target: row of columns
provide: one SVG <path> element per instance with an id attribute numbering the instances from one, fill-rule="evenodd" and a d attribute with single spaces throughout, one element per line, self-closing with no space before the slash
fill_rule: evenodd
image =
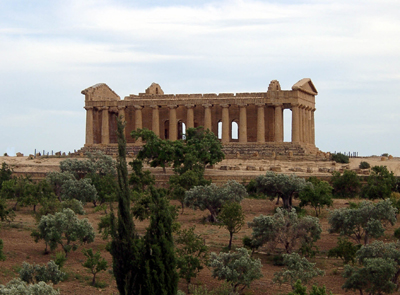
<path id="1" fill-rule="evenodd" d="M 315 144 L 314 109 L 296 105 L 292 107 L 292 141 L 297 143 L 302 142 Z M 239 104 L 239 143 L 247 143 L 247 104 Z M 265 143 L 265 104 L 256 104 L 257 108 L 257 142 L 261 143 Z M 229 104 L 221 104 L 222 110 L 222 135 L 221 142 L 225 144 L 230 142 L 230 133 Z M 275 142 L 283 142 L 283 109 L 281 105 L 275 105 Z M 169 140 L 177 140 L 178 136 L 176 110 L 178 105 L 168 105 L 169 111 Z M 101 107 L 102 117 L 101 140 L 102 144 L 109 144 L 109 107 Z M 86 106 L 87 113 L 86 118 L 86 144 L 90 145 L 93 144 L 93 107 Z M 152 105 L 152 131 L 158 136 L 160 136 L 159 121 L 159 105 Z M 204 110 L 204 128 L 212 130 L 212 121 L 211 110 L 212 104 L 203 104 Z M 186 104 L 187 112 L 187 128 L 194 128 L 194 104 Z M 143 107 L 139 105 L 134 105 L 135 111 L 135 129 L 142 128 L 142 111 Z M 125 117 L 125 107 L 118 107 L 118 115 Z"/>

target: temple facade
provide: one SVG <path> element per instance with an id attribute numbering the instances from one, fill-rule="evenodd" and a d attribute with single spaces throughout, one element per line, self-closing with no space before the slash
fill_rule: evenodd
<path id="1" fill-rule="evenodd" d="M 162 139 L 176 140 L 184 137 L 185 128 L 202 126 L 216 134 L 222 143 L 226 154 L 260 154 L 264 155 L 288 153 L 295 154 L 314 154 L 319 151 L 315 146 L 315 124 L 314 120 L 316 88 L 308 77 L 294 84 L 291 90 L 281 90 L 279 82 L 275 80 L 271 81 L 266 92 L 247 93 L 193 94 L 165 94 L 160 86 L 154 83 L 142 93 L 129 95 L 122 99 L 108 86 L 103 83 L 92 86 L 82 91 L 85 96 L 86 122 L 86 140 L 84 150 L 101 149 L 111 153 L 117 145 L 116 127 L 116 116 L 123 116 L 126 122 L 125 130 L 126 134 L 128 151 L 133 152 L 138 151 L 143 143 L 139 140 L 135 141 L 130 135 L 131 131 L 140 128 L 146 128 L 151 130 Z M 290 109 L 292 118 L 291 133 L 291 142 L 284 142 L 284 120 L 283 115 L 285 109 Z"/>

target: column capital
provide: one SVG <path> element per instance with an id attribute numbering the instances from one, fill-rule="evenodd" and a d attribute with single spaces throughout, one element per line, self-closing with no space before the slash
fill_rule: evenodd
<path id="1" fill-rule="evenodd" d="M 118 106 L 118 108 L 117 106 L 118 110 L 125 110 L 126 106 Z"/>
<path id="2" fill-rule="evenodd" d="M 109 110 L 109 107 L 108 106 L 104 106 L 102 107 L 98 107 L 98 109 L 102 111 L 105 110 Z"/>
<path id="3" fill-rule="evenodd" d="M 265 107 L 265 103 L 255 103 L 255 106 L 260 107 Z"/>
<path id="4" fill-rule="evenodd" d="M 293 103 L 292 102 L 291 107 L 298 107 L 301 105 L 298 103 Z"/>
<path id="5" fill-rule="evenodd" d="M 249 105 L 245 103 L 239 103 L 237 104 L 240 108 L 242 107 L 246 107 Z"/>
<path id="6" fill-rule="evenodd" d="M 143 107 L 144 106 L 138 105 L 133 105 L 134 108 L 138 110 L 141 110 Z"/>
<path id="7" fill-rule="evenodd" d="M 213 105 L 209 103 L 206 103 L 201 105 L 205 108 L 209 108 Z"/>
<path id="8" fill-rule="evenodd" d="M 153 109 L 157 109 L 160 107 L 157 105 L 151 105 L 149 106 Z"/>
<path id="9" fill-rule="evenodd" d="M 192 104 L 185 104 L 185 107 L 189 109 L 190 108 L 192 108 L 196 105 Z"/>
<path id="10" fill-rule="evenodd" d="M 90 110 L 94 108 L 93 106 L 85 106 L 84 109 L 86 110 Z"/>
<path id="11" fill-rule="evenodd" d="M 168 105 L 167 107 L 171 109 L 174 109 L 178 107 L 177 105 Z"/>
<path id="12" fill-rule="evenodd" d="M 219 105 L 223 108 L 229 108 L 230 104 L 221 104 Z"/>

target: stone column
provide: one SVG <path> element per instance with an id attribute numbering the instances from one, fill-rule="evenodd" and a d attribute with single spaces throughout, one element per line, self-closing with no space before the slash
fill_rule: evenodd
<path id="1" fill-rule="evenodd" d="M 300 142 L 299 125 L 299 109 L 298 105 L 292 105 L 292 142 L 296 143 Z"/>
<path id="2" fill-rule="evenodd" d="M 194 128 L 194 105 L 192 104 L 188 104 L 187 106 L 186 104 L 187 112 L 187 128 Z"/>
<path id="3" fill-rule="evenodd" d="M 102 112 L 102 130 L 101 135 L 102 133 L 101 142 L 103 144 L 109 144 L 109 107 L 105 107 L 101 108 Z"/>
<path id="4" fill-rule="evenodd" d="M 311 112 L 309 108 L 308 107 L 306 112 L 307 116 L 307 134 L 306 139 L 307 137 L 307 143 L 310 144 L 311 144 Z"/>
<path id="5" fill-rule="evenodd" d="M 238 104 L 239 108 L 239 142 L 243 143 L 247 143 L 247 104 Z"/>
<path id="6" fill-rule="evenodd" d="M 275 141 L 278 142 L 283 142 L 283 114 L 282 107 L 281 105 L 277 105 L 276 107 L 275 105 Z"/>
<path id="7" fill-rule="evenodd" d="M 314 117 L 315 109 L 312 109 L 311 112 L 311 145 L 312 143 L 315 147 L 315 124 Z"/>
<path id="8" fill-rule="evenodd" d="M 210 129 L 208 130 L 212 131 L 212 124 L 211 107 L 213 105 L 209 104 L 205 104 L 201 105 L 205 108 L 204 119 L 204 128 L 205 130 Z"/>
<path id="9" fill-rule="evenodd" d="M 256 104 L 257 108 L 257 142 L 264 143 L 265 141 L 265 104 Z"/>
<path id="10" fill-rule="evenodd" d="M 91 106 L 87 106 L 83 108 L 85 108 L 87 112 L 86 115 L 86 139 L 85 141 L 86 145 L 92 145 L 93 143 L 93 107 Z"/>
<path id="11" fill-rule="evenodd" d="M 169 113 L 169 140 L 173 141 L 177 140 L 177 126 L 176 111 L 177 105 L 170 105 L 168 106 L 170 110 Z"/>
<path id="12" fill-rule="evenodd" d="M 300 142 L 304 142 L 304 138 L 303 125 L 303 110 L 302 106 L 299 106 L 299 136 Z"/>
<path id="13" fill-rule="evenodd" d="M 142 129 L 142 109 L 143 107 L 139 105 L 134 105 L 135 111 L 135 129 Z M 137 145 L 142 143 L 142 139 L 140 138 L 136 140 Z"/>
<path id="14" fill-rule="evenodd" d="M 303 142 L 306 143 L 307 143 L 307 119 L 306 108 L 304 108 L 302 109 L 303 113 L 303 117 L 302 115 L 303 123 L 302 125 L 303 129 Z"/>
<path id="15" fill-rule="evenodd" d="M 158 136 L 160 136 L 160 132 L 159 115 L 159 109 L 158 105 L 151 105 L 152 111 L 152 131 Z"/>
<path id="16" fill-rule="evenodd" d="M 230 138 L 229 131 L 230 130 L 229 125 L 229 104 L 223 104 L 221 105 L 222 109 L 222 139 L 221 141 L 224 145 L 224 143 L 228 143 L 230 142 Z"/>

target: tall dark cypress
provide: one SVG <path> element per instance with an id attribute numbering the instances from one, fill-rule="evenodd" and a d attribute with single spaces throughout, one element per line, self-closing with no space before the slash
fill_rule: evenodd
<path id="1" fill-rule="evenodd" d="M 130 209 L 130 192 L 128 184 L 128 174 L 126 160 L 126 140 L 124 134 L 124 124 L 120 118 L 117 118 L 118 155 L 117 167 L 118 177 L 118 220 L 116 221 L 113 212 L 111 215 L 111 225 L 112 239 L 110 252 L 113 257 L 113 269 L 118 289 L 121 295 L 139 294 L 134 290 L 137 286 L 139 269 L 138 260 L 138 240 L 135 234 L 135 228 Z"/>
<path id="2" fill-rule="evenodd" d="M 152 197 L 150 225 L 143 240 L 143 249 L 142 278 L 141 295 L 173 295 L 177 293 L 178 275 L 176 271 L 176 260 L 172 230 L 175 212 L 166 197 L 161 195 L 159 191 L 150 185 L 150 192 Z"/>

